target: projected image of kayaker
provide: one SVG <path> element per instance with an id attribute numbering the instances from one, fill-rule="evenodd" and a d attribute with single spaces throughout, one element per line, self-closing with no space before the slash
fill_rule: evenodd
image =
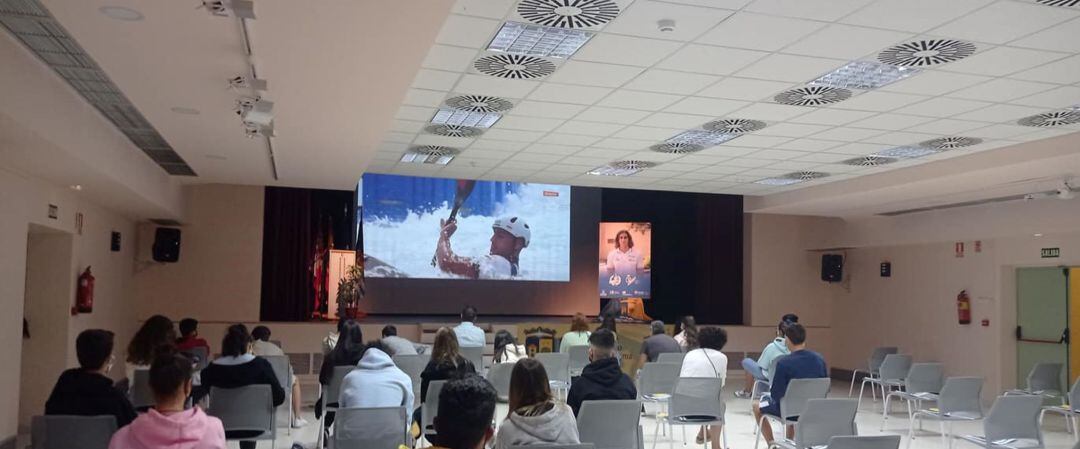
<path id="1" fill-rule="evenodd" d="M 606 258 L 606 268 L 609 275 L 618 275 L 627 281 L 627 284 L 638 276 L 640 272 L 644 270 L 645 259 L 634 247 L 633 239 L 629 231 L 625 230 L 621 230 L 617 232 L 615 239 L 615 248 L 610 251 Z M 633 276 L 627 280 L 627 275 Z"/>
<path id="2" fill-rule="evenodd" d="M 457 220 L 439 220 L 442 227 L 437 247 L 436 255 L 438 267 L 443 272 L 474 279 L 510 279 L 519 275 L 518 263 L 520 252 L 529 246 L 531 235 L 531 230 L 524 220 L 517 217 L 504 217 L 495 220 L 492 226 L 489 254 L 477 257 L 468 257 L 457 255 L 452 250 L 450 240 L 457 229 Z"/>

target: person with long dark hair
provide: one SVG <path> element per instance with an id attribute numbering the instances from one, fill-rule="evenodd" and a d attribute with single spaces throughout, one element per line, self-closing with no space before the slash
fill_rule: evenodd
<path id="1" fill-rule="evenodd" d="M 349 319 L 338 325 L 339 334 L 334 347 L 324 358 L 319 371 L 319 381 L 322 386 L 322 392 L 327 390 L 334 373 L 336 366 L 356 366 L 363 355 L 365 346 L 360 325 L 355 320 Z M 321 417 L 323 408 L 326 403 L 336 403 L 338 398 L 332 398 L 320 397 L 317 401 L 315 407 L 315 418 Z M 333 421 L 333 413 L 327 415 L 326 423 L 328 427 Z"/>
<path id="2" fill-rule="evenodd" d="M 466 375 L 476 373 L 476 369 L 472 363 L 461 354 L 457 336 L 452 328 L 440 327 L 436 333 L 431 358 L 421 374 L 421 388 L 418 402 L 422 405 L 427 399 L 428 388 L 431 381 L 459 379 Z M 414 412 L 414 420 L 420 423 L 420 406 Z"/>
<path id="3" fill-rule="evenodd" d="M 692 315 L 685 315 L 676 323 L 674 339 L 678 342 L 685 352 L 694 349 L 698 347 L 698 330 L 695 319 Z"/>
<path id="4" fill-rule="evenodd" d="M 575 417 L 570 407 L 554 400 L 550 389 L 548 376 L 542 364 L 534 359 L 522 359 L 516 363 L 511 375 L 509 398 L 509 413 L 497 431 L 494 449 L 508 449 L 509 447 L 539 444 L 580 444 Z"/>
<path id="5" fill-rule="evenodd" d="M 515 363 L 519 360 L 528 357 L 526 349 L 523 345 L 518 344 L 516 338 L 508 331 L 504 329 L 497 332 L 494 338 L 494 355 L 493 359 L 494 363 Z"/>
<path id="6" fill-rule="evenodd" d="M 177 338 L 173 323 L 170 319 L 162 315 L 153 315 L 144 322 L 132 339 L 127 347 L 126 366 L 126 375 L 129 382 L 133 381 L 135 369 L 149 369 L 151 363 L 159 352 L 174 349 Z"/>

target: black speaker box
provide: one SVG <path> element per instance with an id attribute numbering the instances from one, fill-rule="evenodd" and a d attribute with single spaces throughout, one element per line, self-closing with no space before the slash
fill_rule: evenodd
<path id="1" fill-rule="evenodd" d="M 821 280 L 828 282 L 840 282 L 842 278 L 843 262 L 843 256 L 836 254 L 823 254 L 821 261 Z"/>
<path id="2" fill-rule="evenodd" d="M 157 227 L 155 233 L 155 237 L 152 249 L 152 256 L 154 261 L 170 263 L 177 262 L 180 256 L 181 230 L 177 228 Z"/>

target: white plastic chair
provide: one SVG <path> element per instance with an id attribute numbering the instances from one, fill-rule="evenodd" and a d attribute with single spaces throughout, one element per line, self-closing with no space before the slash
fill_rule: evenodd
<path id="1" fill-rule="evenodd" d="M 681 367 L 675 363 L 650 362 L 645 364 L 639 375 L 638 399 L 646 403 L 658 404 L 659 408 L 655 413 L 656 423 L 657 428 L 660 428 L 661 424 L 667 422 L 669 401 L 679 378 Z"/>
<path id="2" fill-rule="evenodd" d="M 1054 406 L 1044 406 L 1039 417 L 1040 427 L 1046 413 L 1060 414 L 1064 416 L 1066 421 L 1066 430 L 1072 433 L 1075 441 L 1080 442 L 1080 429 L 1077 428 L 1077 417 L 1080 416 L 1080 377 L 1074 382 L 1068 394 L 1068 402 L 1066 405 Z"/>
<path id="3" fill-rule="evenodd" d="M 443 380 L 429 381 L 428 387 L 424 401 L 421 407 L 421 436 L 430 443 L 430 435 L 436 434 L 434 427 L 434 417 L 438 415 L 439 396 L 443 388 L 447 381 Z"/>
<path id="4" fill-rule="evenodd" d="M 869 383 L 872 389 L 880 387 L 883 399 L 884 399 L 889 389 L 902 386 L 903 380 L 910 369 L 912 362 L 912 355 L 888 354 L 885 358 L 880 367 L 878 377 L 864 377 L 860 388 L 859 403 L 860 407 L 865 387 Z"/>
<path id="5" fill-rule="evenodd" d="M 857 401 L 853 399 L 812 399 L 807 402 L 806 408 L 795 425 L 794 439 L 777 438 L 770 447 L 778 447 L 786 449 L 801 449 L 821 446 L 829 443 L 830 439 L 837 436 L 852 436 L 857 434 L 855 419 L 857 411 Z"/>
<path id="6" fill-rule="evenodd" d="M 855 369 L 853 371 L 851 383 L 849 389 L 849 397 L 851 397 L 853 393 L 853 389 L 858 373 L 862 372 L 866 374 L 866 377 L 877 377 L 880 366 L 883 362 L 885 357 L 890 354 L 894 354 L 898 353 L 898 347 L 876 347 L 873 351 L 867 362 L 867 370 Z M 874 394 L 872 390 L 872 395 Z"/>
<path id="7" fill-rule="evenodd" d="M 260 384 L 228 389 L 226 388 L 211 387 L 209 394 L 209 405 L 205 413 L 221 419 L 228 440 L 253 441 L 272 440 L 272 448 L 276 442 L 276 430 L 274 408 L 271 387 L 265 384 Z"/>
<path id="8" fill-rule="evenodd" d="M 1040 362 L 1035 364 L 1029 373 L 1026 379 L 1026 388 L 1005 391 L 1005 395 L 1013 395 L 1017 394 L 1032 395 L 1037 395 L 1049 398 L 1055 398 L 1060 400 L 1062 404 L 1066 403 L 1061 382 L 1061 374 L 1063 367 L 1063 363 L 1053 362 Z"/>
<path id="9" fill-rule="evenodd" d="M 88 449 L 107 449 L 111 438 L 117 429 L 116 419 L 113 415 L 90 416 L 53 415 L 33 416 L 31 422 L 31 442 L 30 449 L 69 449 L 73 448 Z"/>
<path id="10" fill-rule="evenodd" d="M 577 345 L 573 346 L 570 346 L 567 353 L 569 354 L 569 369 L 571 377 L 575 377 L 580 375 L 585 366 L 589 365 L 588 354 L 588 345 Z"/>
<path id="11" fill-rule="evenodd" d="M 515 363 L 498 363 L 493 365 L 486 375 L 487 380 L 493 385 L 497 393 L 497 399 L 501 402 L 507 402 L 509 394 L 512 373 Z"/>
<path id="12" fill-rule="evenodd" d="M 755 434 L 755 449 L 757 448 L 762 436 L 761 426 L 766 420 L 775 421 L 780 427 L 780 432 L 783 432 L 787 425 L 792 425 L 796 423 L 798 418 L 806 409 L 809 400 L 826 398 L 830 385 L 830 378 L 802 378 L 800 379 L 792 379 L 789 383 L 784 396 L 780 401 L 780 416 L 775 416 L 762 412 Z"/>
<path id="13" fill-rule="evenodd" d="M 1009 448 L 1044 448 L 1044 442 L 1038 422 L 1038 418 L 1042 405 L 1043 397 L 1035 395 L 998 396 L 983 422 L 984 435 L 963 435 L 958 438 L 988 449 Z"/>
<path id="14" fill-rule="evenodd" d="M 418 394 L 421 389 L 421 374 L 430 361 L 430 354 L 418 354 L 414 355 L 396 355 L 391 358 L 396 366 L 408 375 L 412 382 L 413 391 Z M 416 408 L 417 404 L 413 404 L 412 408 Z M 415 401 L 420 402 L 419 397 Z"/>
<path id="15" fill-rule="evenodd" d="M 722 387 L 721 378 L 712 377 L 684 378 L 680 377 L 676 382 L 670 402 L 670 409 L 667 421 L 671 425 L 683 426 L 683 440 L 686 440 L 685 426 L 695 426 L 724 425 L 721 431 L 722 446 L 727 447 L 727 428 L 725 424 L 726 404 L 721 393 Z M 654 431 L 654 449 L 656 444 L 656 432 Z"/>
<path id="16" fill-rule="evenodd" d="M 460 350 L 461 355 L 472 363 L 477 373 L 482 373 L 485 366 L 483 363 L 483 355 L 484 347 L 479 346 L 475 347 L 466 347 L 462 346 Z"/>
<path id="17" fill-rule="evenodd" d="M 594 400 L 583 402 L 577 417 L 577 423 L 580 441 L 584 443 L 591 443 L 598 449 L 640 449 L 640 414 L 641 402 L 636 400 Z"/>
<path id="18" fill-rule="evenodd" d="M 135 369 L 133 375 L 129 388 L 129 396 L 133 406 L 137 410 L 144 411 L 155 404 L 154 397 L 149 385 L 149 369 Z"/>
<path id="19" fill-rule="evenodd" d="M 402 445 L 408 445 L 409 412 L 405 406 L 396 407 L 360 408 L 344 408 L 338 409 L 335 419 L 334 426 L 333 449 L 355 449 L 396 448 Z"/>
<path id="20" fill-rule="evenodd" d="M 663 363 L 677 363 L 681 366 L 686 354 L 683 352 L 668 352 L 666 353 L 660 353 L 656 361 L 654 362 Z"/>
<path id="21" fill-rule="evenodd" d="M 355 366 L 349 365 L 344 366 L 335 366 L 329 384 L 321 391 L 321 395 L 323 406 L 323 410 L 320 418 L 317 441 L 318 447 L 322 447 L 322 442 L 326 426 L 325 422 L 327 418 L 328 413 L 335 412 L 338 408 L 338 399 L 340 395 L 341 386 L 346 375 L 355 369 Z"/>
<path id="22" fill-rule="evenodd" d="M 560 398 L 564 396 L 561 394 L 568 390 L 570 385 L 569 362 L 569 353 L 535 353 L 534 358 L 543 365 L 547 374 L 551 388 L 556 391 Z"/>
<path id="23" fill-rule="evenodd" d="M 890 400 L 894 397 L 905 402 L 907 406 L 907 411 L 909 422 L 912 417 L 914 403 L 914 410 L 920 409 L 923 402 L 936 402 L 943 385 L 944 373 L 944 365 L 940 363 L 914 363 L 911 367 L 904 379 L 902 389 L 889 392 L 885 398 L 883 406 L 883 417 L 880 430 L 884 431 L 888 419 Z"/>
<path id="24" fill-rule="evenodd" d="M 292 408 L 291 404 L 292 388 L 291 382 L 292 378 L 292 372 L 289 360 L 287 356 L 260 356 L 269 362 L 274 371 L 279 383 L 283 388 L 285 392 L 285 400 L 282 407 L 279 408 L 276 413 L 276 421 L 279 427 L 283 426 L 287 428 L 287 433 L 291 435 L 291 426 L 293 419 Z"/>
<path id="25" fill-rule="evenodd" d="M 950 377 L 945 381 L 937 400 L 938 408 L 922 409 L 918 410 L 913 413 L 909 422 L 909 431 L 908 448 L 915 439 L 915 420 L 919 420 L 920 428 L 923 419 L 937 420 L 940 424 L 942 443 L 942 447 L 951 446 L 952 423 L 958 421 L 976 421 L 984 418 L 981 403 L 981 391 L 983 383 L 983 379 L 979 377 Z"/>
<path id="26" fill-rule="evenodd" d="M 878 436 L 838 436 L 831 438 L 825 449 L 898 449 L 901 439 L 900 435 L 880 435 Z"/>

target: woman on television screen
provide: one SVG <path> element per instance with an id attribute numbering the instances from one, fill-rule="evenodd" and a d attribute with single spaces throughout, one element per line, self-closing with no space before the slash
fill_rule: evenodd
<path id="1" fill-rule="evenodd" d="M 628 230 L 621 230 L 616 234 L 615 241 L 615 248 L 608 253 L 606 260 L 606 268 L 609 275 L 614 274 L 625 275 L 630 274 L 635 275 L 644 270 L 644 258 L 640 253 L 633 249 L 634 245 L 631 235 Z"/>

